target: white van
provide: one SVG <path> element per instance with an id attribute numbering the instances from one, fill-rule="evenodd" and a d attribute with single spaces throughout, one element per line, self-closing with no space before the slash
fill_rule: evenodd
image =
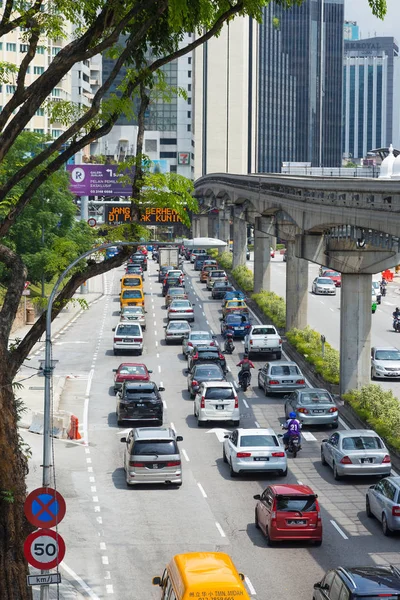
<path id="1" fill-rule="evenodd" d="M 200 384 L 199 389 L 195 397 L 194 404 L 194 413 L 197 418 L 199 428 L 204 423 L 208 421 L 232 421 L 234 426 L 238 428 L 240 421 L 239 402 L 237 393 L 233 383 L 225 381 L 215 382 L 217 381 L 208 381 Z"/>

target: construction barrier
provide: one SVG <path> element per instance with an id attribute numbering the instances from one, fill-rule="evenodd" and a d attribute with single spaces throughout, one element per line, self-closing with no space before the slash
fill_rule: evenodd
<path id="1" fill-rule="evenodd" d="M 64 414 L 54 415 L 53 414 L 51 435 L 52 437 L 61 438 L 65 437 L 66 425 L 66 418 Z M 33 433 L 42 434 L 44 433 L 44 412 L 33 412 L 31 426 L 30 424 L 29 431 Z"/>
<path id="2" fill-rule="evenodd" d="M 70 425 L 67 431 L 67 435 L 69 439 L 73 440 L 77 440 L 81 439 L 81 436 L 79 432 L 79 422 L 78 418 L 74 415 L 71 415 L 70 421 Z"/>
<path id="3" fill-rule="evenodd" d="M 386 281 L 391 282 L 392 282 L 394 277 L 393 273 L 389 270 L 388 269 L 383 272 L 382 271 L 382 276 Z"/>

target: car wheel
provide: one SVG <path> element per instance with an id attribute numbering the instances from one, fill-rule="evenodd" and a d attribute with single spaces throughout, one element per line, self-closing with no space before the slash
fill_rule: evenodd
<path id="1" fill-rule="evenodd" d="M 199 420 L 198 416 L 197 419 L 197 425 L 199 428 L 203 427 L 203 422 Z"/>
<path id="2" fill-rule="evenodd" d="M 314 546 L 319 547 L 322 545 L 322 540 L 318 540 L 314 541 Z"/>
<path id="3" fill-rule="evenodd" d="M 114 349 L 113 352 L 114 356 L 117 356 L 118 354 L 118 350 Z"/>
<path id="4" fill-rule="evenodd" d="M 368 518 L 373 518 L 374 516 L 371 510 L 370 505 L 370 504 L 368 496 L 366 498 L 366 514 Z"/>
<path id="5" fill-rule="evenodd" d="M 233 470 L 232 463 L 231 461 L 230 463 L 230 477 L 233 478 L 237 477 L 237 473 Z"/>
<path id="6" fill-rule="evenodd" d="M 255 525 L 256 529 L 260 529 L 260 527 L 258 519 L 257 511 L 255 508 Z"/>
<path id="7" fill-rule="evenodd" d="M 233 420 L 232 422 L 234 427 L 239 427 L 240 424 L 240 420 Z"/>
<path id="8" fill-rule="evenodd" d="M 195 394 L 194 394 L 189 390 L 190 395 L 190 399 L 194 400 L 195 398 Z"/>
<path id="9" fill-rule="evenodd" d="M 336 481 L 340 480 L 340 475 L 338 473 L 337 468 L 335 462 L 333 465 L 333 474 L 334 478 Z"/>
<path id="10" fill-rule="evenodd" d="M 328 464 L 326 460 L 322 449 L 321 450 L 321 462 L 323 466 L 327 466 Z"/>
<path id="11" fill-rule="evenodd" d="M 264 393 L 266 397 L 268 394 L 266 386 L 264 386 Z"/>
<path id="12" fill-rule="evenodd" d="M 268 531 L 268 527 L 266 527 L 266 540 L 267 546 L 272 547 L 275 545 L 273 541 L 271 539 Z"/>
<path id="13" fill-rule="evenodd" d="M 260 381 L 258 377 L 258 389 L 262 389 L 262 384 L 261 386 Z"/>
<path id="14" fill-rule="evenodd" d="M 286 477 L 288 473 L 288 469 L 287 468 L 283 471 L 280 471 L 279 474 L 279 476 L 284 477 Z"/>
<path id="15" fill-rule="evenodd" d="M 280 351 L 276 353 L 275 352 L 276 359 L 279 360 L 282 358 L 282 352 Z"/>
<path id="16" fill-rule="evenodd" d="M 224 445 L 223 448 L 223 459 L 224 463 L 228 463 L 228 461 L 225 450 Z"/>
<path id="17" fill-rule="evenodd" d="M 337 429 L 339 424 L 337 423 L 339 422 L 334 422 L 336 423 L 332 423 L 331 426 L 332 429 Z"/>
<path id="18" fill-rule="evenodd" d="M 371 369 L 371 380 L 374 380 L 375 378 L 374 372 L 372 368 Z"/>
<path id="19" fill-rule="evenodd" d="M 138 356 L 139 356 L 143 354 L 143 349 L 142 349 L 138 351 Z"/>
<path id="20" fill-rule="evenodd" d="M 388 525 L 386 516 L 383 512 L 382 517 L 382 531 L 384 535 L 385 536 L 389 536 L 391 535 L 391 531 Z"/>

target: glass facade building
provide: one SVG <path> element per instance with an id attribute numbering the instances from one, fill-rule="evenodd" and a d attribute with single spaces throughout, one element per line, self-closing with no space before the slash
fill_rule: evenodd
<path id="1" fill-rule="evenodd" d="M 263 9 L 263 21 L 259 28 L 258 145 L 258 172 L 280 172 L 283 162 L 309 162 L 313 166 L 340 166 L 342 153 L 342 77 L 344 0 L 305 0 L 303 4 L 286 10 L 273 2 Z"/>

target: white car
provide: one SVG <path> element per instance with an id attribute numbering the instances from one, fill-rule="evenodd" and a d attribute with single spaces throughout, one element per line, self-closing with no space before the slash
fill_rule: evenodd
<path id="1" fill-rule="evenodd" d="M 142 329 L 145 330 L 146 328 L 146 318 L 145 313 L 147 312 L 143 307 L 139 306 L 128 306 L 130 307 L 125 307 L 121 310 L 120 317 L 120 321 L 136 322 L 141 325 Z"/>
<path id="2" fill-rule="evenodd" d="M 239 402 L 236 390 L 232 382 L 205 382 L 201 383 L 195 397 L 194 404 L 194 414 L 197 418 L 197 422 L 199 427 L 204 423 L 208 421 L 232 421 L 234 426 L 238 427 L 240 422 Z"/>
<path id="3" fill-rule="evenodd" d="M 312 293 L 317 294 L 336 295 L 336 287 L 334 283 L 331 278 L 325 277 L 316 277 L 312 284 Z"/>
<path id="4" fill-rule="evenodd" d="M 384 378 L 388 379 L 393 378 L 400 378 L 400 351 L 396 348 L 392 347 L 373 347 L 371 350 L 371 379 Z"/>
<path id="5" fill-rule="evenodd" d="M 193 304 L 188 300 L 173 300 L 169 306 L 167 311 L 167 315 L 168 321 L 175 319 L 182 319 L 193 322 L 194 320 L 194 313 Z"/>
<path id="6" fill-rule="evenodd" d="M 220 347 L 217 341 L 215 335 L 208 331 L 198 331 L 192 331 L 183 339 L 182 346 L 182 352 L 186 358 L 189 353 L 193 351 L 194 347 L 211 346 Z"/>
<path id="7" fill-rule="evenodd" d="M 114 356 L 120 353 L 120 352 L 135 351 L 140 355 L 143 353 L 143 332 L 140 324 L 129 322 L 119 322 L 116 328 L 112 328 L 114 332 L 113 347 Z"/>
<path id="8" fill-rule="evenodd" d="M 236 430 L 225 436 L 223 447 L 223 458 L 224 462 L 229 464 L 231 477 L 235 477 L 239 473 L 247 471 L 256 472 L 276 471 L 282 476 L 287 476 L 287 457 L 284 448 L 275 432 L 271 429 L 246 429 L 242 428 Z"/>

